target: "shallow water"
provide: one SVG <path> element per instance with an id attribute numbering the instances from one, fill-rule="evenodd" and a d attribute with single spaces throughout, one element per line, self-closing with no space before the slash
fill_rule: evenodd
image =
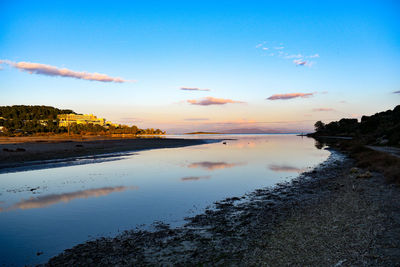
<path id="1" fill-rule="evenodd" d="M 132 229 L 136 227 L 147 229 L 157 219 L 175 226 L 184 223 L 183 218 L 200 213 L 208 206 L 227 197 L 240 196 L 259 188 L 271 186 L 277 183 L 290 180 L 303 171 L 313 167 L 325 160 L 329 155 L 329 151 L 317 149 L 314 145 L 314 140 L 293 135 L 242 135 L 206 136 L 186 136 L 186 138 L 234 138 L 238 140 L 227 140 L 225 145 L 221 142 L 188 147 L 161 149 L 142 151 L 95 163 L 0 174 L 0 265 L 19 265 L 40 263 L 70 247 L 82 242 L 102 236 L 113 236 L 124 230 Z"/>

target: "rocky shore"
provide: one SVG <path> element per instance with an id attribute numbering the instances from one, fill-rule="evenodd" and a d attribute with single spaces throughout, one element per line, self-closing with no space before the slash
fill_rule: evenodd
<path id="1" fill-rule="evenodd" d="M 346 156 L 333 150 L 329 159 L 312 171 L 304 173 L 290 183 L 280 184 L 273 188 L 260 189 L 241 197 L 226 199 L 216 203 L 214 207 L 197 216 L 186 219 L 187 223 L 183 227 L 172 228 L 162 223 L 155 223 L 155 231 L 132 230 L 113 238 L 101 238 L 78 245 L 51 259 L 46 266 L 141 266 L 180 265 L 298 266 L 398 266 L 400 261 L 400 190 L 398 186 L 387 184 L 381 174 L 368 172 L 354 167 L 354 162 Z"/>

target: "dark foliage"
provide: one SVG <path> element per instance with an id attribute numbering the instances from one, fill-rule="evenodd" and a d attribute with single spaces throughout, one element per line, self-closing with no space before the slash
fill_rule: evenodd
<path id="1" fill-rule="evenodd" d="M 64 131 L 58 127 L 58 122 L 57 115 L 62 114 L 75 113 L 71 110 L 68 109 L 64 110 L 48 106 L 35 106 L 17 105 L 12 106 L 0 106 L 0 126 L 4 126 L 5 129 L 3 134 L 9 135 L 18 134 L 27 135 L 25 134 L 42 133 L 60 133 Z"/>
<path id="2" fill-rule="evenodd" d="M 73 111 L 68 109 L 63 110 L 48 106 L 34 106 L 16 105 L 14 106 L 0 106 L 0 126 L 4 127 L 0 133 L 0 135 L 12 136 L 41 134 L 52 134 L 65 133 L 91 135 L 122 134 L 162 134 L 166 133 L 158 129 L 140 129 L 136 126 L 131 126 L 121 125 L 117 127 L 112 126 L 108 127 L 92 124 L 74 124 L 70 125 L 69 129 L 66 127 L 58 127 L 59 121 L 56 117 L 61 114 L 77 114 Z"/>
<path id="3" fill-rule="evenodd" d="M 383 112 L 377 113 L 371 116 L 363 116 L 360 122 L 355 119 L 342 119 L 339 121 L 335 121 L 325 124 L 323 122 L 319 121 L 315 123 L 315 131 L 314 136 L 346 136 L 355 137 L 360 140 L 365 144 L 396 145 L 400 145 L 400 105 L 391 110 Z"/>

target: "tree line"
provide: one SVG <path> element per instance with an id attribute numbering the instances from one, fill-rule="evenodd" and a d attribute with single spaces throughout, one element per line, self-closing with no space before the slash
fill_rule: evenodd
<path id="1" fill-rule="evenodd" d="M 400 145 L 400 104 L 392 110 L 377 113 L 371 116 L 362 116 L 360 123 L 357 119 L 343 119 L 326 124 L 320 121 L 315 122 L 315 132 L 312 136 L 345 136 L 354 137 L 360 139 L 365 143 L 372 144 L 372 143 L 386 145 Z"/>
<path id="2" fill-rule="evenodd" d="M 41 134 L 59 134 L 66 133 L 84 135 L 90 135 L 133 134 L 165 134 L 165 131 L 158 129 L 148 128 L 150 129 L 141 129 L 136 126 L 119 125 L 118 127 L 112 126 L 106 127 L 94 124 L 79 124 L 73 123 L 68 127 L 60 127 L 57 116 L 61 114 L 78 114 L 69 109 L 60 109 L 49 106 L 39 106 L 15 105 L 13 106 L 0 106 L 0 135 L 7 136 L 25 136 Z"/>

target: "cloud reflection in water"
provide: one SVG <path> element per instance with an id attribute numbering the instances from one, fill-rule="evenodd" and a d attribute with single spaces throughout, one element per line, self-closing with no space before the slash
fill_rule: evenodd
<path id="1" fill-rule="evenodd" d="M 304 171 L 304 169 L 298 168 L 293 166 L 283 165 L 269 165 L 269 169 L 276 172 L 295 172 L 300 173 Z"/>
<path id="2" fill-rule="evenodd" d="M 204 161 L 202 162 L 194 162 L 187 166 L 190 168 L 202 168 L 208 170 L 215 170 L 220 169 L 231 168 L 237 166 L 244 165 L 241 163 L 235 163 L 217 162 Z"/>
<path id="3" fill-rule="evenodd" d="M 2 211 L 6 211 L 20 209 L 24 210 L 29 209 L 41 208 L 53 205 L 62 202 L 67 203 L 74 199 L 80 199 L 84 198 L 105 196 L 114 192 L 120 192 L 128 190 L 135 190 L 139 187 L 132 186 L 128 187 L 124 186 L 119 186 L 117 187 L 106 187 L 95 189 L 84 190 L 73 192 L 61 194 L 54 194 L 43 196 L 36 197 L 32 197 L 27 200 L 22 200 L 14 205 L 7 209 L 0 209 L 0 213 Z"/>
<path id="4" fill-rule="evenodd" d="M 184 182 L 187 181 L 196 181 L 205 179 L 209 179 L 211 176 L 209 175 L 207 176 L 190 176 L 181 178 L 180 180 Z"/>

